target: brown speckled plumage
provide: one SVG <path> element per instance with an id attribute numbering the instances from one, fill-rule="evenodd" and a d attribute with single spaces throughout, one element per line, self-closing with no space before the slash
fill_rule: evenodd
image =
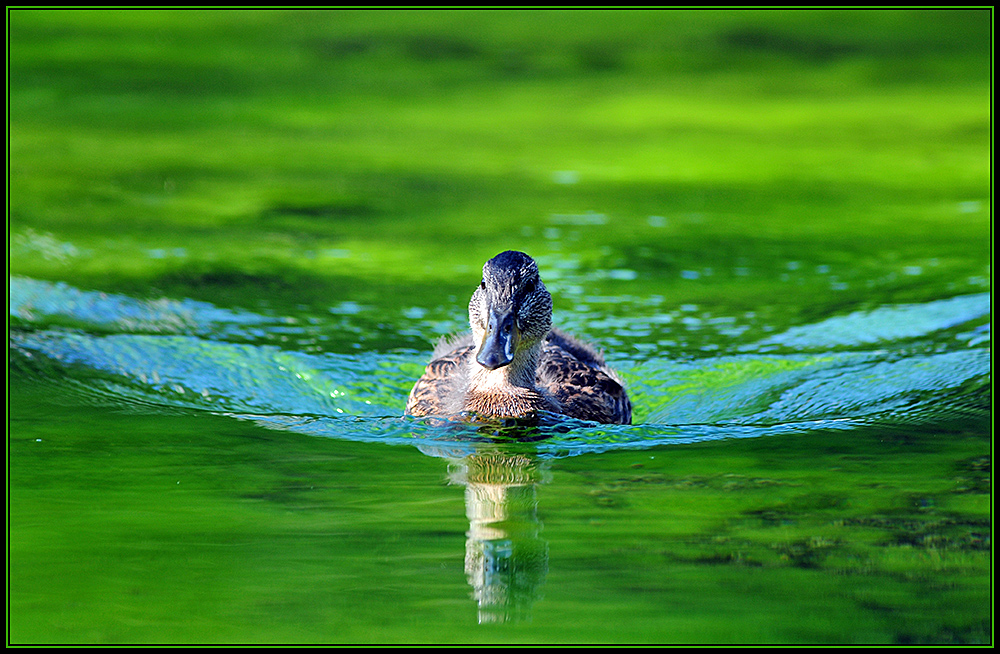
<path id="1" fill-rule="evenodd" d="M 408 399 L 406 413 L 415 416 L 448 416 L 471 412 L 487 418 L 518 418 L 545 411 L 579 419 L 604 423 L 631 424 L 631 406 L 622 381 L 593 348 L 558 330 L 551 328 L 551 296 L 539 278 L 536 263 L 524 253 L 507 251 L 485 263 L 482 281 L 468 304 L 472 333 L 455 340 L 443 340 L 436 349 L 423 375 L 415 384 Z"/>

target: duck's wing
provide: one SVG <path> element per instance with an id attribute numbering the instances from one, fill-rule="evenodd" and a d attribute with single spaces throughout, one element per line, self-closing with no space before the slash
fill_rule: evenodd
<path id="1" fill-rule="evenodd" d="M 589 365 L 600 368 L 606 365 L 604 358 L 594 347 L 557 328 L 553 328 L 547 336 L 544 342 L 545 345 L 555 345 L 562 349 L 572 356 Z"/>
<path id="2" fill-rule="evenodd" d="M 554 396 L 561 406 L 561 413 L 574 418 L 611 424 L 631 424 L 631 404 L 622 381 L 592 347 L 558 331 L 553 331 L 544 344 L 538 371 L 538 382 Z"/>
<path id="3" fill-rule="evenodd" d="M 460 346 L 440 354 L 436 348 L 434 358 L 427 366 L 424 373 L 414 386 L 407 401 L 406 414 L 414 416 L 438 416 L 451 415 L 461 411 L 464 398 L 464 389 L 467 384 L 468 359 L 474 348 L 470 345 Z"/>

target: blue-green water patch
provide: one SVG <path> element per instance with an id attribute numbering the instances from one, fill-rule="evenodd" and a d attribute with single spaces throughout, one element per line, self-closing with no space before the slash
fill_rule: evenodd
<path id="1" fill-rule="evenodd" d="M 13 364 L 32 374 L 57 379 L 94 399 L 136 407 L 208 412 L 251 421 L 271 428 L 358 441 L 405 443 L 420 446 L 451 446 L 485 439 L 475 428 L 401 418 L 407 392 L 426 362 L 427 352 L 310 353 L 284 349 L 280 344 L 289 331 L 301 334 L 320 326 L 187 300 L 144 300 L 77 289 L 68 285 L 15 277 L 10 280 Z M 925 303 L 882 307 L 795 327 L 764 340 L 738 346 L 739 353 L 684 361 L 664 360 L 648 349 L 644 359 L 631 358 L 620 365 L 635 404 L 635 425 L 618 427 L 569 422 L 541 430 L 536 447 L 539 454 L 559 456 L 621 448 L 644 448 L 670 443 L 820 430 L 844 431 L 864 425 L 916 425 L 985 418 L 990 410 L 989 294 L 974 294 Z"/>

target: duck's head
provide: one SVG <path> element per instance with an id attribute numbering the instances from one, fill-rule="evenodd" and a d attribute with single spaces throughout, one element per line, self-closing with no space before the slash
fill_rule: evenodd
<path id="1" fill-rule="evenodd" d="M 541 342 L 551 329 L 552 309 L 552 298 L 539 277 L 537 265 L 532 258 L 522 252 L 504 251 L 485 263 L 481 283 L 472 296 L 469 306 L 470 324 L 477 347 L 476 361 L 487 370 L 495 370 L 518 360 L 526 361 L 536 356 Z"/>

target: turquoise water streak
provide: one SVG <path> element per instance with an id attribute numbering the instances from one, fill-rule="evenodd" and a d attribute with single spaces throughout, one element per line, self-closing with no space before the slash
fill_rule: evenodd
<path id="1" fill-rule="evenodd" d="M 292 320 L 218 308 L 208 303 L 185 300 L 140 301 L 125 296 L 83 291 L 68 286 L 15 277 L 10 280 L 10 315 L 16 328 L 10 342 L 25 367 L 78 384 L 83 392 L 125 402 L 230 415 L 276 428 L 351 440 L 422 444 L 469 440 L 476 432 L 456 427 L 445 429 L 400 417 L 407 393 L 428 357 L 425 353 L 312 354 L 286 350 L 274 344 L 244 342 L 249 338 L 277 343 L 287 332 L 309 330 Z M 575 424 L 573 430 L 552 429 L 536 447 L 539 453 L 560 455 L 717 438 L 742 437 L 820 429 L 844 430 L 863 425 L 924 425 L 989 415 L 991 297 L 985 292 L 926 303 L 883 307 L 795 327 L 757 342 L 738 345 L 739 354 L 679 362 L 656 358 L 632 359 L 620 366 L 635 403 L 636 425 L 619 427 Z"/>

